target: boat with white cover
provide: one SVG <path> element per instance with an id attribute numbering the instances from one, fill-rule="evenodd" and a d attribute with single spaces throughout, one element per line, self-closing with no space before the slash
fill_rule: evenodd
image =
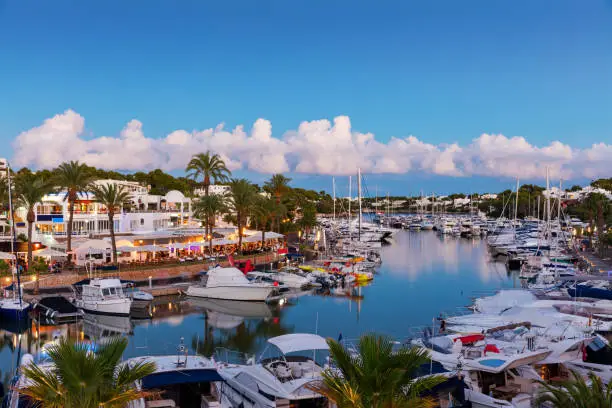
<path id="1" fill-rule="evenodd" d="M 252 364 L 240 365 L 225 363 L 219 364 L 219 373 L 224 378 L 224 383 L 217 383 L 222 398 L 222 402 L 234 407 L 264 408 L 287 407 L 327 407 L 328 402 L 324 397 L 308 388 L 309 384 L 321 380 L 321 374 L 324 368 L 315 361 L 317 352 L 322 351 L 327 355 L 328 347 L 326 340 L 320 336 L 313 334 L 301 334 L 297 333 L 279 336 L 268 340 L 269 345 L 277 349 L 282 354 L 274 357 L 261 359 L 256 364 L 252 359 Z"/>
<path id="2" fill-rule="evenodd" d="M 249 281 L 242 271 L 234 267 L 217 267 L 203 273 L 199 284 L 189 286 L 186 292 L 188 296 L 218 299 L 246 301 L 266 301 L 272 296 L 278 293 L 278 287 L 270 283 Z"/>
<path id="3" fill-rule="evenodd" d="M 115 278 L 106 278 L 104 279 L 96 278 L 94 279 L 82 281 L 74 285 L 75 290 L 77 297 L 74 304 L 79 308 L 89 313 L 114 315 L 121 316 L 129 316 L 130 310 L 132 303 L 132 299 L 123 292 L 122 284 L 120 280 Z"/>

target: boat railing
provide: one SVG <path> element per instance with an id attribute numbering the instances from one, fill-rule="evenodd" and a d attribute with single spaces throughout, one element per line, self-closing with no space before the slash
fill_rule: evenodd
<path id="1" fill-rule="evenodd" d="M 255 355 L 242 352 L 222 347 L 216 347 L 214 355 L 215 361 L 230 364 L 234 364 L 243 365 L 248 364 L 255 361 Z"/>

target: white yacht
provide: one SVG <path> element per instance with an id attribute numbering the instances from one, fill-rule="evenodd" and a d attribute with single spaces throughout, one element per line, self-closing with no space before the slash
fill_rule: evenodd
<path id="1" fill-rule="evenodd" d="M 89 280 L 81 281 L 74 285 L 77 296 L 75 303 L 77 307 L 89 313 L 105 314 L 121 316 L 129 316 L 132 300 L 123 292 L 121 280 L 114 278 L 108 278 L 104 279 L 96 278 Z"/>
<path id="2" fill-rule="evenodd" d="M 280 351 L 280 356 L 261 360 L 257 363 L 242 365 L 223 363 L 219 365 L 219 372 L 225 381 L 217 384 L 223 402 L 229 406 L 237 406 L 255 408 L 298 407 L 327 407 L 327 401 L 323 396 L 309 389 L 308 385 L 321 379 L 321 374 L 324 368 L 315 362 L 317 350 L 327 353 L 328 345 L 324 338 L 313 334 L 288 334 L 269 339 L 268 343 Z M 306 353 L 310 356 L 305 357 Z"/>
<path id="3" fill-rule="evenodd" d="M 204 273 L 199 284 L 189 286 L 186 293 L 188 296 L 230 300 L 249 301 L 265 301 L 278 292 L 278 287 L 273 284 L 254 282 L 249 281 L 242 271 L 234 267 L 216 267 Z"/>

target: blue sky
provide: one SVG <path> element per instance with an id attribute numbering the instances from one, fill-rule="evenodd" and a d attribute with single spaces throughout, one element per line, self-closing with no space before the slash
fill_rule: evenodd
<path id="1" fill-rule="evenodd" d="M 413 135 L 426 143 L 466 145 L 483 133 L 523 136 L 533 145 L 544 146 L 555 140 L 577 149 L 588 149 L 593 143 L 612 143 L 612 0 L 468 1 L 242 1 L 48 1 L 0 0 L 0 141 L 0 154 L 12 157 L 11 143 L 19 133 L 40 125 L 45 120 L 70 108 L 86 119 L 83 137 L 116 136 L 130 119 L 139 120 L 148 138 L 162 138 L 176 129 L 206 129 L 224 121 L 227 129 L 243 123 L 249 129 L 258 118 L 270 120 L 275 138 L 307 121 L 349 115 L 353 131 L 373 133 L 382 144 L 392 138 Z M 410 183 L 445 191 L 458 187 L 482 186 L 477 190 L 506 188 L 509 177 L 477 175 L 481 180 L 414 171 L 404 175 L 374 176 L 386 188 L 400 192 Z M 296 176 L 304 185 L 327 187 L 321 177 Z"/>

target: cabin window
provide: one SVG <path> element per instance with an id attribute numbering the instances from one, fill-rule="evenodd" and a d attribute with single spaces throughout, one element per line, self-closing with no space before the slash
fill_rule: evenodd
<path id="1" fill-rule="evenodd" d="M 108 288 L 104 288 L 106 289 L 103 289 L 103 295 L 105 296 L 109 296 L 110 294 L 110 292 Z"/>

